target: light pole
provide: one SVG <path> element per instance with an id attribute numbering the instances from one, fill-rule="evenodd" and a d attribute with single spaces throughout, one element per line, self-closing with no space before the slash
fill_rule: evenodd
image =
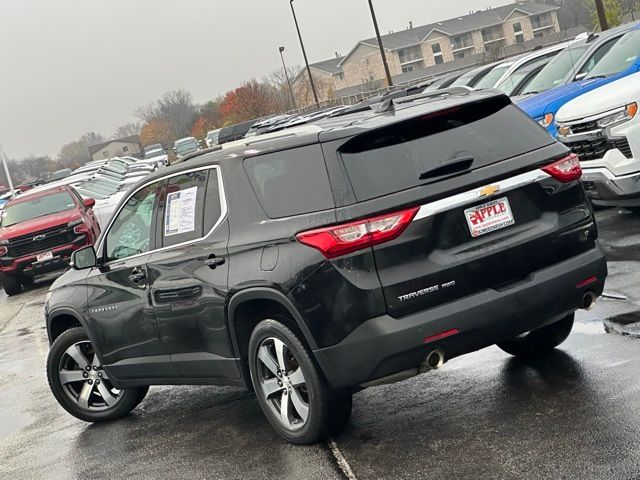
<path id="1" fill-rule="evenodd" d="M 306 53 L 296 16 L 293 4 L 294 0 L 290 0 L 290 5 L 294 20 L 302 51 L 311 87 L 316 105 L 319 109 L 319 103 L 317 94 L 314 82 L 309 65 Z"/>
<path id="2" fill-rule="evenodd" d="M 368 0 L 369 5 L 376 35 L 384 68 L 386 76 L 388 87 L 394 86 L 392 80 L 383 45 L 373 5 L 372 0 Z"/>
<path id="3" fill-rule="evenodd" d="M 12 179 L 8 169 L 6 153 L 5 155 L 4 151 L 0 145 L 0 159 L 2 163 L 6 178 L 10 188 L 11 196 L 12 198 L 15 194 L 14 187 Z"/>
<path id="4" fill-rule="evenodd" d="M 609 30 L 608 21 L 606 15 L 605 6 L 604 8 L 603 0 L 595 0 L 595 4 L 601 30 L 602 31 Z"/>
<path id="5" fill-rule="evenodd" d="M 284 46 L 280 46 L 279 51 L 282 61 L 284 73 L 287 81 L 290 95 L 291 99 L 292 107 L 294 110 L 296 107 L 294 96 L 292 91 L 292 87 L 291 83 L 286 66 L 283 55 L 285 48 Z"/>

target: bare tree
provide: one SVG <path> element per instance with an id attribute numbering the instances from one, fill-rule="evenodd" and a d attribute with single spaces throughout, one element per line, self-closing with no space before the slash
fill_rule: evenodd
<path id="1" fill-rule="evenodd" d="M 157 101 L 138 108 L 133 114 L 144 123 L 150 123 L 157 119 L 166 122 L 171 128 L 176 137 L 180 137 L 189 135 L 192 124 L 198 113 L 198 108 L 194 103 L 191 94 L 184 90 L 173 90 L 166 93 Z"/>
<path id="2" fill-rule="evenodd" d="M 79 141 L 83 143 L 86 147 L 103 143 L 107 140 L 105 136 L 99 133 L 92 131 L 84 133 L 80 138 Z"/>
<path id="3" fill-rule="evenodd" d="M 84 164 L 91 159 L 89 153 L 88 146 L 83 140 L 80 140 L 63 145 L 58 155 L 58 160 L 61 165 L 66 168 L 70 168 Z"/>
<path id="4" fill-rule="evenodd" d="M 129 122 L 122 125 L 117 128 L 112 136 L 112 139 L 124 138 L 130 136 L 139 135 L 141 128 L 139 123 L 135 122 Z"/>

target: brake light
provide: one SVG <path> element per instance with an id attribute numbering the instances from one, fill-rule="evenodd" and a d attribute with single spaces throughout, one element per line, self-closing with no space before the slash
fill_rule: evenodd
<path id="1" fill-rule="evenodd" d="M 330 259 L 389 241 L 394 239 L 401 235 L 417 213 L 419 206 L 410 209 L 339 225 L 299 233 L 296 237 L 301 243 L 317 249 L 326 257 Z"/>
<path id="2" fill-rule="evenodd" d="M 566 183 L 580 179 L 582 175 L 582 171 L 578 157 L 574 154 L 570 154 L 570 155 L 541 169 L 559 181 Z"/>

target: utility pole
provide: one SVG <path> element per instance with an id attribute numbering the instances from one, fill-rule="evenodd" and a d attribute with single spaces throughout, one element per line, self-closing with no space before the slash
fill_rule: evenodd
<path id="1" fill-rule="evenodd" d="M 603 0 L 594 0 L 595 2 L 596 9 L 601 31 L 604 31 L 609 29 L 608 23 L 606 15 L 606 11 L 604 5 Z"/>
<path id="2" fill-rule="evenodd" d="M 284 46 L 280 46 L 279 51 L 282 61 L 284 73 L 287 81 L 290 95 L 291 99 L 292 107 L 294 110 L 296 107 L 295 101 L 292 89 L 292 85 L 290 80 L 286 66 L 283 55 L 285 48 Z"/>
<path id="3" fill-rule="evenodd" d="M 368 0 L 375 31 L 381 55 L 386 77 L 388 87 L 392 87 L 393 84 L 383 45 L 373 5 L 372 0 Z"/>
<path id="4" fill-rule="evenodd" d="M 12 179 L 9 172 L 7 162 L 7 158 L 1 145 L 0 146 L 0 155 L 4 170 L 7 180 L 8 181 L 11 194 L 11 197 L 13 197 L 15 193 L 13 184 Z"/>
<path id="5" fill-rule="evenodd" d="M 298 23 L 293 4 L 294 0 L 290 0 L 290 5 L 294 20 L 302 51 L 310 83 L 314 98 L 317 108 L 320 108 L 319 102 L 314 82 L 309 65 L 306 53 Z"/>

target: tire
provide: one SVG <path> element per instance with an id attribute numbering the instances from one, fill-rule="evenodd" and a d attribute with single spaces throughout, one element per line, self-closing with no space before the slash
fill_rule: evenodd
<path id="1" fill-rule="evenodd" d="M 140 387 L 117 390 L 110 382 L 106 372 L 98 365 L 92 365 L 98 360 L 93 347 L 83 328 L 77 327 L 63 332 L 52 344 L 47 360 L 47 377 L 52 392 L 59 404 L 69 413 L 79 419 L 88 422 L 97 422 L 115 419 L 126 415 L 140 403 L 146 395 L 149 387 Z M 91 369 L 87 372 L 86 365 Z M 85 398 L 86 402 L 82 401 L 81 397 Z"/>
<path id="2" fill-rule="evenodd" d="M 261 409 L 276 432 L 286 440 L 296 444 L 311 444 L 322 440 L 331 434 L 336 433 L 345 426 L 351 414 L 352 396 L 349 390 L 335 390 L 330 387 L 309 351 L 302 342 L 302 336 L 294 332 L 281 322 L 271 319 L 266 319 L 259 323 L 252 332 L 249 344 L 249 364 L 252 382 Z"/>
<path id="3" fill-rule="evenodd" d="M 529 332 L 513 339 L 498 343 L 497 346 L 509 354 L 519 357 L 532 357 L 549 352 L 566 340 L 572 329 L 574 321 L 574 314 L 572 314 L 554 323 Z"/>
<path id="4" fill-rule="evenodd" d="M 7 296 L 12 296 L 17 294 L 22 291 L 22 287 L 18 277 L 11 275 L 4 274 L 2 277 L 2 282 L 4 290 Z"/>

